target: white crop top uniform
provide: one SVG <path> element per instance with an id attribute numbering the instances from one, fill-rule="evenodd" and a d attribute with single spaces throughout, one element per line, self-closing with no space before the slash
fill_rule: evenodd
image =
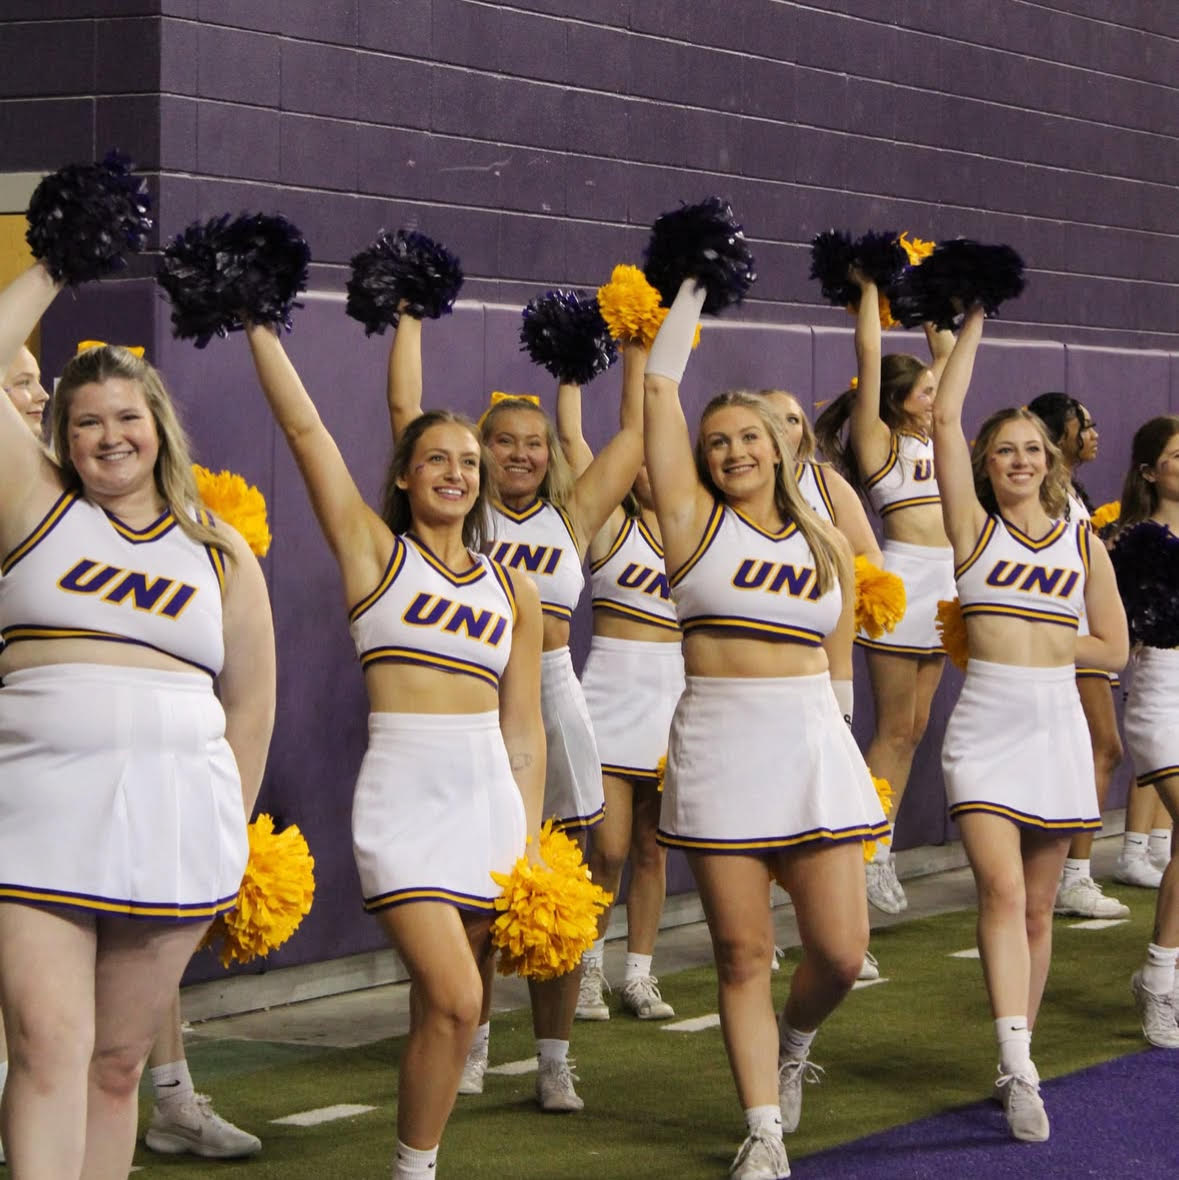
<path id="1" fill-rule="evenodd" d="M 1002 616 L 1060 625 L 1075 630 L 1084 614 L 1084 591 L 1088 574 L 1091 532 L 1087 524 L 1057 520 L 1042 539 L 1034 540 L 1001 517 L 990 515 L 970 555 L 956 567 L 955 574 L 963 617 Z"/>
<path id="2" fill-rule="evenodd" d="M 838 584 L 820 596 L 813 557 L 805 539 L 793 521 L 777 533 L 766 532 L 735 509 L 718 501 L 711 512 L 698 549 L 670 578 L 681 628 L 685 635 L 706 628 L 743 636 L 818 646 L 836 626 L 843 602 Z"/>
<path id="3" fill-rule="evenodd" d="M 1089 523 L 1091 519 L 1091 515 L 1083 502 L 1075 492 L 1071 491 L 1068 494 L 1068 517 L 1071 521 Z"/>
<path id="4" fill-rule="evenodd" d="M 605 557 L 591 565 L 592 607 L 652 626 L 674 631 L 680 630 L 665 568 L 663 548 L 640 518 L 628 516 Z"/>
<path id="5" fill-rule="evenodd" d="M 543 614 L 569 622 L 580 598 L 584 585 L 584 576 L 571 521 L 565 512 L 547 501 L 539 499 L 519 513 L 501 504 L 494 505 L 491 510 L 493 540 L 488 549 L 489 555 L 500 564 L 529 574 L 535 581 L 539 592 Z"/>
<path id="6" fill-rule="evenodd" d="M 75 492 L 64 492 L 35 529 L 0 562 L 0 634 L 6 646 L 33 639 L 86 639 L 139 646 L 158 651 L 216 678 L 224 661 L 222 600 L 225 578 L 225 556 L 216 548 L 194 542 L 183 532 L 170 509 L 144 529 L 136 530 Z M 201 523 L 212 524 L 212 517 L 201 509 Z"/>
<path id="7" fill-rule="evenodd" d="M 864 484 L 869 501 L 878 515 L 882 517 L 904 508 L 940 505 L 940 494 L 934 471 L 932 440 L 926 436 L 905 432 L 895 432 L 892 437 L 889 459 L 879 470 L 865 479 Z"/>
<path id="8" fill-rule="evenodd" d="M 808 504 L 821 518 L 833 524 L 835 523 L 835 512 L 826 481 L 822 465 L 814 462 L 801 462 L 796 463 L 795 474 L 796 480 L 803 497 Z"/>
<path id="9" fill-rule="evenodd" d="M 396 537 L 392 556 L 377 587 L 349 611 L 350 631 L 363 668 L 380 663 L 411 664 L 474 677 L 496 688 L 509 659 L 516 606 L 508 575 L 486 555 L 474 555 L 475 566 L 458 574 L 447 567 L 418 539 L 408 534 Z"/>

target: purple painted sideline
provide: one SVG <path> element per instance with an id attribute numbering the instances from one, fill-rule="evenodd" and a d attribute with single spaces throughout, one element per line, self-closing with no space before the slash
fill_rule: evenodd
<path id="1" fill-rule="evenodd" d="M 1042 1090 L 1053 1133 L 1045 1144 L 1025 1144 L 1009 1139 L 1000 1107 L 993 1100 L 957 1108 L 803 1158 L 791 1159 L 794 1177 L 821 1177 L 825 1180 L 862 1180 L 901 1176 L 908 1180 L 952 1180 L 959 1177 L 1004 1175 L 1009 1180 L 1038 1180 L 1042 1177 L 1103 1178 L 1126 1176 L 1139 1180 L 1169 1180 L 1179 1174 L 1179 1145 L 1173 1135 L 1175 1100 L 1179 1087 L 1179 1052 L 1155 1049 L 1123 1057 L 1045 1083 Z"/>

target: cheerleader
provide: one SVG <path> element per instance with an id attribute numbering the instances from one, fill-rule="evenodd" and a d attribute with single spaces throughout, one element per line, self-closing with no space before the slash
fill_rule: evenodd
<path id="1" fill-rule="evenodd" d="M 865 756 L 873 771 L 892 785 L 895 815 L 899 810 L 915 753 L 924 733 L 945 660 L 935 624 L 937 601 L 953 597 L 953 562 L 941 517 L 938 484 L 929 432 L 938 379 L 953 341 L 952 334 L 926 328 L 933 364 L 900 353 L 882 357 L 878 291 L 874 283 L 855 273 L 861 291 L 855 338 L 858 367 L 857 387 L 836 398 L 815 423 L 819 447 L 855 488 L 864 491 L 884 526 L 883 567 L 901 577 L 906 589 L 906 613 L 895 629 L 874 639 L 860 634 L 855 641 L 865 649 L 875 712 L 875 731 Z M 877 842 L 875 859 L 867 867 L 868 899 L 876 908 L 889 914 L 903 911 L 908 904 L 896 874 L 890 840 Z M 840 436 L 845 421 L 850 431 L 847 445 Z"/>
<path id="2" fill-rule="evenodd" d="M 537 834 L 545 758 L 539 705 L 540 607 L 532 581 L 476 553 L 485 536 L 491 476 L 473 424 L 444 410 L 420 416 L 399 435 L 388 471 L 381 515 L 367 507 L 274 331 L 253 324 L 246 331 L 262 388 L 296 459 L 326 539 L 337 560 L 350 608 L 349 619 L 369 698 L 369 746 L 359 773 L 352 813 L 353 845 L 367 911 L 374 913 L 410 974 L 412 1020 L 400 1070 L 395 1180 L 434 1176 L 438 1145 L 452 1106 L 480 1010 L 482 965 L 490 958 L 489 931 L 497 891 L 490 873 L 508 872 L 525 847 L 526 833 Z"/>
<path id="3" fill-rule="evenodd" d="M 1060 449 L 1068 496 L 1065 519 L 1089 523 L 1092 505 L 1082 486 L 1074 479 L 1078 464 L 1096 456 L 1098 434 L 1082 405 L 1066 393 L 1055 392 L 1038 395 L 1027 407 L 1043 421 L 1051 441 Z M 1112 692 L 1118 682 L 1100 669 L 1077 668 L 1077 684 L 1090 735 L 1093 754 L 1099 814 L 1104 807 L 1111 779 L 1123 756 Z M 1086 831 L 1073 835 L 1054 906 L 1056 914 L 1105 919 L 1128 918 L 1130 909 L 1115 898 L 1107 897 L 1091 874 L 1091 852 L 1095 833 Z M 1082 616 L 1079 633 L 1085 634 L 1086 622 Z"/>
<path id="4" fill-rule="evenodd" d="M 582 566 L 590 540 L 602 527 L 632 486 L 642 460 L 642 437 L 638 414 L 627 414 L 623 427 L 581 474 L 576 476 L 562 453 L 554 424 L 534 400 L 509 396 L 494 403 L 482 417 L 481 438 L 493 460 L 498 499 L 492 506 L 490 553 L 498 564 L 533 575 L 539 591 L 543 621 L 541 665 L 541 701 L 547 757 L 542 816 L 579 843 L 602 820 L 604 801 L 600 761 L 582 691 L 574 673 L 568 645 L 571 619 L 584 585 Z M 583 1109 L 567 1052 L 578 998 L 580 970 L 550 981 L 529 980 L 538 1061 L 536 1100 L 545 1112 L 564 1113 Z M 406 313 L 400 319 L 390 356 L 388 395 L 395 438 L 422 413 L 421 321 Z M 490 963 L 485 969 L 484 1003 L 461 1092 L 480 1092 L 487 1061 L 492 971 Z"/>
<path id="5" fill-rule="evenodd" d="M 594 635 L 581 680 L 601 761 L 605 814 L 592 836 L 588 865 L 594 880 L 616 896 L 628 856 L 631 868 L 627 897 L 627 953 L 620 1002 L 623 1010 L 645 1021 L 674 1017 L 674 1008 L 664 1000 L 650 966 L 666 891 L 666 852 L 656 839 L 660 802 L 660 765 L 665 759 L 670 721 L 684 684 L 680 632 L 665 573 L 662 545 L 646 472 L 640 469 L 630 494 L 593 539 L 589 551 Z M 609 1020 L 603 964 L 605 936 L 611 912 L 608 907 L 599 918 L 599 938 L 583 958 L 576 1017 L 582 1020 Z M 559 388 L 557 422 L 563 450 L 576 472 L 585 470 L 593 456 L 581 432 L 580 389 L 564 384 Z M 635 414 L 641 426 L 645 348 L 633 343 L 624 346 L 622 415 Z"/>
<path id="6" fill-rule="evenodd" d="M 951 816 L 958 822 L 979 895 L 978 943 L 998 1039 L 1000 1061 L 997 1085 L 1012 1137 L 1028 1141 L 1046 1140 L 1050 1130 L 1030 1052 L 1031 1035 L 1049 969 L 1052 907 L 1071 834 L 1100 826 L 1092 758 L 1073 665 L 1118 671 L 1127 656 L 1126 626 L 1107 553 L 1084 523 L 1066 520 L 1066 471 L 1039 418 L 1022 408 L 999 411 L 982 424 L 971 452 L 962 429 L 962 410 L 981 333 L 984 313 L 977 307 L 969 311 L 942 377 L 933 414 L 933 438 L 946 530 L 954 549 L 957 585 L 971 653 L 965 683 L 946 730 L 942 761 Z M 1080 617 L 1088 618 L 1089 634 L 1076 636 Z"/>
<path id="7" fill-rule="evenodd" d="M 1122 493 L 1119 531 L 1111 553 L 1134 644 L 1134 667 L 1124 717 L 1126 739 L 1139 788 L 1154 787 L 1173 820 L 1179 813 L 1179 522 L 1179 415 L 1166 415 L 1152 419 L 1138 429 L 1132 443 L 1131 462 Z M 1132 976 L 1132 991 L 1147 1041 L 1161 1048 L 1179 1048 L 1174 998 L 1176 957 L 1179 952 L 1179 868 L 1173 855 L 1163 874 L 1156 907 L 1155 924 L 1144 965 Z"/>
<path id="8" fill-rule="evenodd" d="M 174 1000 L 181 973 L 212 917 L 233 907 L 247 857 L 246 818 L 260 787 L 275 707 L 273 633 L 265 583 L 256 560 L 238 533 L 200 508 L 183 432 L 156 370 L 126 349 L 103 347 L 86 350 L 65 367 L 53 405 L 53 460 L 8 398 L 0 399 L 0 547 L 0 625 L 5 645 L 0 656 L 0 863 L 0 994 L 12 1043 L 2 1128 L 14 1175 L 67 1177 L 127 1175 L 134 1150 L 139 1078 L 149 1049 Z M 13 356 L 58 290 L 44 263 L 38 262 L 0 294 L 0 356 Z"/>
<path id="9" fill-rule="evenodd" d="M 722 1031 L 749 1133 L 730 1170 L 738 1180 L 763 1180 L 790 1174 L 781 1132 L 798 1127 L 803 1083 L 818 1076 L 807 1060 L 816 1029 L 850 989 L 863 962 L 868 934 L 861 843 L 888 828 L 865 766 L 831 690 L 832 677 L 850 680 L 853 595 L 852 558 L 846 541 L 807 507 L 793 477 L 793 462 L 778 420 L 761 398 L 726 393 L 710 401 L 701 420 L 695 456 L 677 393 L 705 292 L 687 280 L 657 335 L 648 360 L 644 417 L 647 465 L 683 638 L 687 682 L 673 719 L 659 839 L 686 851 L 708 920 L 717 965 Z M 778 879 L 793 897 L 804 952 L 777 1030 L 769 985 L 773 938 L 769 899 L 770 877 Z"/>

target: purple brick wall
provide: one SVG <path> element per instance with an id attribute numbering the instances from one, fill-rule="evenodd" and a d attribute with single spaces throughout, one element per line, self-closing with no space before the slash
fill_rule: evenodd
<path id="1" fill-rule="evenodd" d="M 684 389 L 690 418 L 718 386 L 787 385 L 811 408 L 845 386 L 854 364 L 847 315 L 820 305 L 807 275 L 809 238 L 827 226 L 907 228 L 923 237 L 967 235 L 1013 243 L 1029 262 L 1030 289 L 988 332 L 969 409 L 973 419 L 1049 388 L 1066 388 L 1086 400 L 1103 431 L 1101 456 L 1083 476 L 1096 501 L 1116 496 L 1133 426 L 1164 407 L 1179 407 L 1177 156 L 1179 17 L 1148 0 L 1127 0 L 1114 15 L 1098 0 L 996 6 L 984 0 L 807 0 L 806 4 L 751 0 L 740 8 L 665 0 L 520 0 L 510 5 L 460 0 L 6 0 L 0 33 L 0 170 L 33 170 L 123 147 L 150 173 L 163 239 L 196 218 L 248 207 L 283 211 L 303 227 L 315 252 L 314 294 L 298 317 L 290 348 L 365 492 L 375 496 L 387 454 L 382 388 L 386 344 L 344 318 L 339 297 L 347 261 L 379 228 L 414 223 L 460 253 L 469 279 L 459 312 L 427 330 L 428 400 L 477 413 L 489 388 L 552 392 L 516 351 L 516 307 L 548 284 L 597 285 L 616 261 L 639 259 L 650 219 L 680 201 L 716 191 L 730 196 L 756 247 L 762 277 L 741 315 L 708 327 Z M 300 938 L 271 965 L 302 962 L 380 945 L 374 926 L 360 914 L 348 835 L 351 782 L 364 744 L 363 692 L 348 640 L 337 577 L 284 447 L 268 422 L 239 339 L 198 352 L 169 338 L 166 308 L 138 263 L 130 278 L 63 299 L 44 325 L 45 370 L 56 372 L 77 338 L 96 335 L 148 345 L 178 395 L 204 461 L 244 472 L 268 494 L 276 541 L 265 564 L 275 603 L 281 658 L 280 716 L 263 805 L 309 831 L 319 863 L 320 900 Z M 935 739 L 921 750 L 900 824 L 900 846 L 947 838 Z M 616 416 L 617 375 L 586 394 L 590 440 L 600 445 Z M 939 733 L 959 681 L 949 672 L 934 708 L 933 735 Z M 861 675 L 856 731 L 871 729 L 870 694 Z M 688 884 L 679 862 L 672 883 Z"/>

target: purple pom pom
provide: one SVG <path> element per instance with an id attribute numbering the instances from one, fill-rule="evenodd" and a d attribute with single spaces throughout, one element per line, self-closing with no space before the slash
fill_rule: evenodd
<path id="1" fill-rule="evenodd" d="M 859 307 L 860 289 L 849 277 L 849 271 L 854 266 L 875 283 L 880 290 L 887 293 L 907 264 L 907 255 L 899 243 L 897 232 L 868 232 L 853 242 L 848 233 L 831 230 L 818 234 L 811 243 L 811 277 L 820 280 L 822 296 L 836 307 Z"/>
<path id="2" fill-rule="evenodd" d="M 995 316 L 1002 303 L 1019 295 L 1025 287 L 1023 260 L 1011 246 L 982 244 L 966 238 L 941 242 L 927 259 L 903 272 L 890 293 L 892 315 L 907 328 L 930 322 L 940 329 L 952 329 L 958 325 L 966 309 L 980 304 L 988 317 Z"/>
<path id="3" fill-rule="evenodd" d="M 1111 550 L 1111 556 L 1129 625 L 1131 642 L 1168 649 L 1179 647 L 1179 541 L 1165 525 L 1148 520 L 1128 527 L 1118 535 Z"/>
<path id="4" fill-rule="evenodd" d="M 74 285 L 102 277 L 127 266 L 123 256 L 143 249 L 152 226 L 146 183 L 131 174 L 131 160 L 116 151 L 108 152 L 102 163 L 69 165 L 43 178 L 33 193 L 27 212 L 29 226 L 26 237 L 34 257 L 45 262 L 54 280 Z"/>
<path id="5" fill-rule="evenodd" d="M 651 237 L 646 248 L 644 270 L 647 280 L 659 291 L 663 304 L 670 305 L 684 280 L 693 277 L 708 290 L 702 312 L 715 315 L 728 305 L 740 303 L 756 279 L 754 260 L 741 226 L 736 221 L 730 205 L 719 197 L 709 197 L 702 202 L 663 214 L 653 224 Z"/>
<path id="6" fill-rule="evenodd" d="M 233 219 L 227 214 L 204 223 L 195 222 L 174 238 L 164 252 L 156 278 L 172 302 L 173 334 L 178 338 L 193 338 L 197 347 L 202 349 L 214 335 L 221 336 L 242 329 L 246 320 L 261 324 L 280 324 L 291 331 L 291 312 L 308 281 L 309 247 L 297 227 L 280 215 L 245 214 Z"/>
<path id="7" fill-rule="evenodd" d="M 573 290 L 553 290 L 531 300 L 523 310 L 520 336 L 522 349 L 528 353 L 533 363 L 543 367 L 560 381 L 584 385 L 611 366 L 618 357 L 616 345 L 601 315 L 597 298 Z"/>
<path id="8" fill-rule="evenodd" d="M 347 314 L 365 325 L 366 335 L 383 333 L 386 327 L 398 323 L 401 304 L 405 303 L 404 312 L 414 318 L 437 318 L 451 312 L 463 282 L 463 275 L 458 258 L 425 234 L 412 230 L 402 229 L 391 235 L 382 230 L 373 245 L 353 256 L 351 261 L 352 273 L 347 285 Z"/>

